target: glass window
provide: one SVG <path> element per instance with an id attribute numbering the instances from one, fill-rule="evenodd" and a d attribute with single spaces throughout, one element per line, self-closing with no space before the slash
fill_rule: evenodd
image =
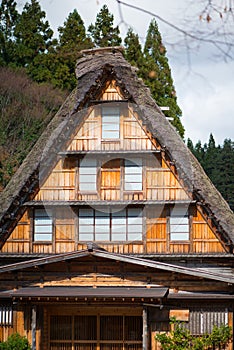
<path id="1" fill-rule="evenodd" d="M 97 160 L 95 159 L 85 158 L 80 161 L 79 174 L 79 190 L 82 191 L 96 191 L 97 173 Z"/>
<path id="2" fill-rule="evenodd" d="M 176 207 L 171 210 L 170 219 L 169 218 L 170 224 L 170 239 L 174 241 L 182 241 L 189 240 L 189 219 L 188 215 L 187 208 L 184 208 Z"/>
<path id="3" fill-rule="evenodd" d="M 52 241 L 53 225 L 52 214 L 50 210 L 40 209 L 35 209 L 34 220 L 34 241 Z"/>
<path id="4" fill-rule="evenodd" d="M 142 209 L 138 208 L 130 208 L 115 212 L 107 213 L 99 211 L 92 209 L 79 209 L 79 241 L 127 241 L 142 240 L 142 231 L 143 227 L 142 222 L 143 221 L 142 214 Z"/>
<path id="5" fill-rule="evenodd" d="M 119 139 L 120 135 L 120 115 L 119 108 L 113 107 L 102 107 L 102 139 Z"/>
<path id="6" fill-rule="evenodd" d="M 128 160 L 126 158 L 125 163 L 125 172 L 124 189 L 127 191 L 141 191 L 142 189 L 142 159 L 138 159 Z"/>

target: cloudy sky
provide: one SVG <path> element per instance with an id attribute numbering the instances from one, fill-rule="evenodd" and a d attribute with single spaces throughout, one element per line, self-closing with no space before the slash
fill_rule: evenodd
<path id="1" fill-rule="evenodd" d="M 201 42 L 188 37 L 186 43 L 184 35 L 156 18 L 159 26 L 167 51 L 178 99 L 178 103 L 183 112 L 182 122 L 186 130 L 186 138 L 190 137 L 196 143 L 199 139 L 203 143 L 208 141 L 209 134 L 213 132 L 216 142 L 222 144 L 225 137 L 234 140 L 234 95 L 234 61 L 221 54 L 215 46 L 205 42 Z M 135 9 L 124 6 L 119 7 L 116 0 L 39 0 L 42 8 L 46 12 L 48 21 L 57 36 L 57 27 L 62 25 L 70 12 L 76 8 L 84 21 L 87 28 L 90 23 L 94 23 L 97 14 L 102 6 L 106 4 L 115 17 L 115 24 L 120 26 L 121 33 L 124 38 L 128 26 L 132 27 L 139 36 L 143 45 L 149 23 L 153 16 Z M 207 38 L 209 33 L 222 26 L 225 21 L 230 20 L 227 14 L 223 13 L 223 19 L 215 12 L 210 12 L 211 22 L 199 19 L 199 15 L 207 16 L 207 12 L 203 13 L 205 0 L 199 0 L 195 2 L 191 0 L 123 0 L 123 2 L 134 5 L 154 14 L 188 32 L 195 30 L 197 38 L 203 38 L 203 30 Z M 234 33 L 233 18 L 228 29 Z M 21 11 L 25 0 L 19 0 L 18 4 Z M 222 36 L 216 39 L 221 40 Z M 225 0 L 221 3 L 225 4 Z"/>

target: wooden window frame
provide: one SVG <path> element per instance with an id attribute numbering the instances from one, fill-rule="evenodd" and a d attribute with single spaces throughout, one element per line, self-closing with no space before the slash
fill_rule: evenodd
<path id="1" fill-rule="evenodd" d="M 170 213 L 168 219 L 169 235 L 169 239 L 171 243 L 188 243 L 190 240 L 190 223 L 189 208 L 177 207 L 177 206 L 174 208 L 170 208 Z M 179 213 L 181 210 L 182 214 Z M 178 211 L 178 213 L 175 212 Z M 177 237 L 178 234 L 178 239 Z"/>
<path id="2" fill-rule="evenodd" d="M 102 213 L 92 208 L 78 208 L 78 241 L 83 242 L 91 241 L 100 242 L 116 243 L 117 242 L 138 242 L 143 240 L 144 232 L 144 225 L 143 208 L 138 208 L 129 207 L 116 212 L 112 209 L 111 211 L 102 215 L 97 215 L 97 213 Z M 96 239 L 97 235 L 101 235 L 101 230 L 96 230 L 102 226 L 105 227 L 108 220 L 108 224 L 107 229 L 105 232 L 109 239 Z M 118 229 L 115 233 L 113 229 L 114 226 L 118 227 L 118 225 L 123 226 L 124 232 L 118 234 Z M 89 216 L 81 215 L 81 210 L 88 210 L 93 215 Z M 104 218 L 103 224 L 95 224 L 98 222 L 97 218 Z M 140 213 L 137 215 L 131 215 L 130 213 L 135 210 Z M 134 234 L 134 228 L 140 230 L 136 233 L 140 236 L 138 240 L 135 232 Z M 113 236 L 122 235 L 121 239 L 113 239 Z M 81 239 L 80 235 L 84 236 L 87 234 L 87 239 Z M 119 224 L 115 225 L 113 224 L 114 220 L 118 221 L 119 218 Z M 83 225 L 83 230 L 88 230 L 82 233 L 80 229 Z M 85 223 L 85 219 L 87 216 L 87 223 Z M 124 212 L 124 215 L 121 215 L 121 212 Z M 138 222 L 137 218 L 141 218 Z M 122 236 L 125 235 L 125 237 Z"/>
<path id="3" fill-rule="evenodd" d="M 120 138 L 120 126 L 121 110 L 119 106 L 112 105 L 110 106 L 102 106 L 101 109 L 101 139 L 104 141 L 108 140 L 112 141 L 121 139 Z M 105 111 L 110 110 L 115 110 L 116 115 L 113 113 L 109 112 L 109 113 L 103 111 L 107 110 Z M 110 134 L 108 137 L 104 136 L 105 132 Z M 118 136 L 111 136 L 111 134 L 116 134 Z M 108 119 L 104 121 L 106 119 L 103 118 L 109 118 L 109 122 Z M 114 129 L 110 129 L 113 125 Z M 107 130 L 103 130 L 106 126 Z M 113 120 L 110 119 L 114 118 L 113 119 Z"/>
<path id="4" fill-rule="evenodd" d="M 87 158 L 85 157 L 79 160 L 78 169 L 78 188 L 80 193 L 97 193 L 98 185 L 98 163 L 96 158 L 91 158 L 88 156 Z M 96 170 L 96 172 L 95 173 L 91 173 L 85 172 L 82 174 L 81 169 L 83 169 L 83 171 L 86 167 L 86 164 L 84 163 L 88 161 L 92 161 L 97 164 L 92 165 Z M 93 189 L 91 186 L 91 189 L 87 188 L 88 189 L 80 188 L 82 187 L 81 184 L 93 184 L 95 185 Z M 86 181 L 86 176 L 88 175 L 93 176 L 93 181 L 89 182 Z M 92 166 L 88 166 L 87 167 L 87 168 L 91 168 Z M 82 163 L 83 161 L 83 165 L 82 167 Z M 82 178 L 82 182 L 81 180 Z"/>
<path id="5" fill-rule="evenodd" d="M 47 210 L 44 208 L 36 208 L 34 209 L 33 218 L 33 244 L 51 244 L 53 243 L 54 231 L 54 222 L 53 213 L 52 209 Z M 37 217 L 36 216 L 36 212 L 40 210 L 40 211 L 44 211 L 47 215 L 48 214 L 48 210 L 51 214 L 50 213 L 51 224 L 47 225 L 45 224 L 41 224 L 37 225 L 36 222 Z M 36 229 L 36 227 L 48 227 L 46 226 L 51 227 L 51 230 L 48 232 L 43 232 L 37 233 L 43 236 L 44 234 L 45 236 L 47 235 L 51 238 L 49 239 L 36 239 L 37 234 Z M 41 216 L 41 218 L 45 217 L 49 217 L 48 215 L 44 216 Z"/>

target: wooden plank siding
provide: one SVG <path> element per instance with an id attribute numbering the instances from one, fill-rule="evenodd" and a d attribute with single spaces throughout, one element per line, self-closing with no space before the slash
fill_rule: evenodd
<path id="1" fill-rule="evenodd" d="M 61 158 L 44 183 L 40 184 L 40 189 L 34 199 L 36 201 L 67 201 L 68 205 L 63 208 L 53 208 L 53 242 L 33 242 L 33 209 L 27 211 L 21 219 L 2 249 L 3 253 L 36 253 L 41 254 L 58 253 L 86 248 L 85 244 L 78 240 L 78 223 L 76 211 L 69 207 L 69 201 L 87 201 L 87 206 L 90 201 L 129 201 L 133 200 L 170 201 L 189 201 L 193 198 L 187 192 L 177 175 L 174 165 L 170 165 L 159 145 L 144 128 L 140 119 L 131 106 L 127 107 L 125 103 L 119 103 L 120 113 L 120 139 L 102 140 L 101 119 L 101 105 L 94 106 L 80 128 L 76 133 L 67 148 L 67 152 L 77 152 L 77 155 L 71 157 L 67 156 Z M 170 242 L 169 221 L 169 215 L 167 210 L 156 207 L 147 211 L 144 221 L 142 241 L 138 242 L 101 242 L 102 247 L 111 252 L 141 254 L 186 253 L 220 253 L 225 251 L 204 216 L 197 209 L 190 217 L 190 236 L 188 241 L 178 242 Z M 81 191 L 79 187 L 79 169 L 83 155 L 79 155 L 79 151 L 103 151 L 104 156 L 106 151 L 122 151 L 149 151 L 149 154 L 137 154 L 137 157 L 142 159 L 142 189 L 136 190 L 125 190 L 124 183 L 125 169 L 125 160 L 131 159 L 131 155 L 113 154 L 104 159 L 102 154 L 93 156 L 97 163 L 96 190 L 88 191 Z M 120 101 L 124 98 L 113 80 L 107 85 L 106 89 L 100 97 L 100 101 Z M 86 157 L 92 157 L 88 152 Z"/>
<path id="2" fill-rule="evenodd" d="M 126 254 L 130 253 L 139 254 L 187 253 L 221 253 L 226 252 L 222 246 L 200 212 L 196 211 L 197 214 L 191 218 L 190 240 L 185 242 L 171 242 L 169 237 L 167 217 L 167 210 L 160 208 L 155 208 L 147 209 L 147 218 L 145 224 L 145 229 L 142 242 L 98 242 L 107 251 Z M 32 236 L 28 233 L 33 230 L 33 222 L 28 219 L 25 221 L 28 216 L 27 212 L 18 224 L 8 240 L 2 248 L 2 252 L 13 253 L 60 253 L 68 251 L 72 251 L 78 249 L 86 249 L 86 244 L 78 242 L 78 224 L 76 215 L 74 211 L 68 208 L 58 208 L 54 210 L 54 235 L 53 242 L 39 243 L 41 242 L 32 242 Z"/>

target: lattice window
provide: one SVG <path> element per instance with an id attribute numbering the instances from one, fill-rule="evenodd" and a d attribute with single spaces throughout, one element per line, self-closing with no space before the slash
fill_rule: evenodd
<path id="1" fill-rule="evenodd" d="M 51 210 L 39 209 L 35 209 L 34 216 L 34 240 L 35 242 L 40 241 L 52 241 L 53 229 L 53 225 L 52 212 Z"/>
<path id="2" fill-rule="evenodd" d="M 185 241 L 189 240 L 189 219 L 188 215 L 187 208 L 182 208 L 177 206 L 171 210 L 169 221 L 170 233 L 170 240 L 175 241 Z"/>
<path id="3" fill-rule="evenodd" d="M 125 162 L 125 170 L 124 189 L 127 191 L 141 191 L 142 189 L 142 159 L 138 158 L 135 158 L 131 160 L 126 159 Z"/>
<path id="4" fill-rule="evenodd" d="M 86 157 L 80 161 L 79 174 L 79 190 L 82 191 L 88 192 L 89 191 L 96 191 L 97 187 L 96 182 L 97 184 L 97 161 L 96 159 L 88 158 Z"/>
<path id="5" fill-rule="evenodd" d="M 142 225 L 143 227 L 142 208 L 127 208 L 122 210 L 109 212 L 108 213 L 92 209 L 86 208 L 88 209 L 79 209 L 79 241 L 131 241 L 142 240 Z"/>
<path id="6" fill-rule="evenodd" d="M 0 326 L 12 326 L 13 324 L 13 309 L 11 305 L 0 305 Z"/>
<path id="7" fill-rule="evenodd" d="M 211 333 L 214 326 L 214 325 L 219 326 L 228 324 L 228 310 L 223 308 L 224 309 L 191 309 L 189 315 L 189 322 L 186 324 L 185 322 L 185 327 L 189 329 L 191 333 L 192 334 L 196 335 L 208 333 Z"/>
<path id="8" fill-rule="evenodd" d="M 118 107 L 108 107 L 104 106 L 106 107 L 102 107 L 102 139 L 119 139 L 120 137 L 120 112 Z"/>

